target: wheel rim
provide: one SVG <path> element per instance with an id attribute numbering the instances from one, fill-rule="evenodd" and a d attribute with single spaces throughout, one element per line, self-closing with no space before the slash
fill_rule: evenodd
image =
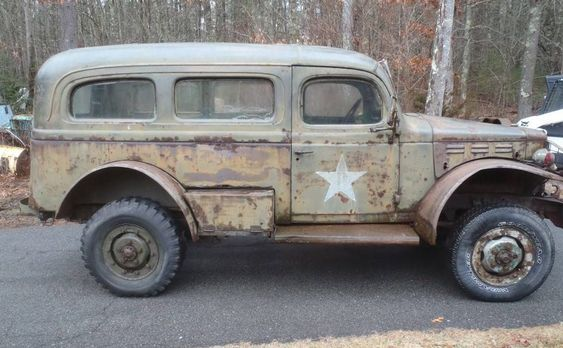
<path id="1" fill-rule="evenodd" d="M 127 224 L 119 226 L 110 231 L 104 240 L 103 245 L 103 255 L 105 263 L 113 273 L 123 278 L 134 280 L 142 279 L 152 273 L 158 264 L 160 257 L 156 242 L 148 231 L 140 226 Z"/>
<path id="2" fill-rule="evenodd" d="M 517 283 L 528 275 L 534 263 L 534 244 L 528 236 L 520 230 L 514 227 L 499 227 L 489 231 L 481 236 L 474 245 L 472 256 L 472 265 L 473 269 L 479 278 L 486 283 L 496 286 L 507 286 Z"/>

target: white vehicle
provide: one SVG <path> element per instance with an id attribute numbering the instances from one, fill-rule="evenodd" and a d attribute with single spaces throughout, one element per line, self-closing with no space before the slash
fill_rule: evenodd
<path id="1" fill-rule="evenodd" d="M 545 130 L 548 136 L 547 140 L 549 141 L 551 151 L 563 153 L 563 109 L 562 109 L 535 116 L 528 117 L 518 121 L 517 125 L 522 127 Z"/>

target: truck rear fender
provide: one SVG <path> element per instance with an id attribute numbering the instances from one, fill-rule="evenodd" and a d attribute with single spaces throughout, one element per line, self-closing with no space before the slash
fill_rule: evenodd
<path id="1" fill-rule="evenodd" d="M 159 201 L 164 200 L 171 203 L 167 204 L 179 210 L 187 223 L 192 240 L 198 240 L 197 226 L 192 212 L 184 197 L 185 190 L 180 183 L 166 172 L 152 165 L 135 161 L 116 161 L 96 168 L 85 174 L 73 184 L 66 194 L 58 208 L 55 217 L 60 218 L 72 218 L 74 206 L 94 199 L 88 193 L 94 191 L 104 191 L 101 200 L 98 196 L 96 203 L 107 203 L 112 200 L 138 194 L 138 192 L 130 192 L 126 189 L 116 192 L 111 190 L 112 181 L 116 181 L 116 187 L 120 186 L 120 180 L 127 181 L 134 177 L 143 179 L 143 183 L 151 183 L 153 196 L 146 197 Z M 146 189 L 139 187 L 144 197 Z M 156 200 L 154 197 L 163 197 Z"/>

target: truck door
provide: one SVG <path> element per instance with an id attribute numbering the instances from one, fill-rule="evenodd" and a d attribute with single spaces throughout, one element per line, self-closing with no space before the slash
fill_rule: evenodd
<path id="1" fill-rule="evenodd" d="M 395 211 L 394 197 L 398 189 L 399 148 L 388 121 L 391 111 L 391 100 L 382 83 L 373 74 L 347 69 L 308 67 L 293 67 L 292 154 L 292 222 L 297 223 L 315 222 L 319 223 L 388 222 Z"/>

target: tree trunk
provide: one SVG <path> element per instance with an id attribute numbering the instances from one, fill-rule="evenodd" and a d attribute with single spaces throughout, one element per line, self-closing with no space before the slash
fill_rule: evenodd
<path id="1" fill-rule="evenodd" d="M 499 10 L 500 21 L 499 22 L 499 40 L 504 43 L 504 56 L 503 54 L 504 63 L 502 73 L 501 85 L 499 87 L 499 101 L 498 106 L 503 109 L 506 105 L 508 100 L 508 92 L 511 88 L 512 84 L 512 78 L 511 73 L 514 68 L 514 61 L 513 57 L 514 45 L 514 40 L 517 30 L 516 23 L 518 18 L 514 16 L 515 9 L 511 0 L 505 0 L 500 2 L 501 6 Z"/>
<path id="2" fill-rule="evenodd" d="M 226 0 L 220 0 L 216 2 L 216 35 L 217 41 L 221 42 L 226 41 Z"/>
<path id="3" fill-rule="evenodd" d="M 297 0 L 288 0 L 288 14 L 289 26 L 288 39 L 288 43 L 294 43 L 298 42 L 299 36 L 299 29 L 297 9 Z"/>
<path id="4" fill-rule="evenodd" d="M 77 18 L 75 5 L 75 0 L 61 0 L 61 5 L 59 11 L 61 34 L 60 45 L 60 50 L 63 51 L 77 47 Z"/>
<path id="5" fill-rule="evenodd" d="M 462 115 L 465 117 L 467 116 L 466 102 L 467 102 L 467 84 L 469 76 L 470 67 L 471 61 L 471 38 L 472 16 L 472 5 L 468 0 L 465 5 L 465 13 L 464 36 L 464 46 L 462 60 L 462 68 L 460 86 L 461 110 Z"/>
<path id="6" fill-rule="evenodd" d="M 560 74 L 563 74 L 563 1 L 560 1 L 555 17 L 556 19 L 556 24 L 558 34 L 555 39 L 559 41 L 560 63 L 559 70 Z"/>
<path id="7" fill-rule="evenodd" d="M 522 60 L 522 74 L 519 97 L 518 108 L 518 115 L 519 119 L 530 116 L 532 112 L 532 89 L 533 85 L 536 61 L 537 61 L 537 53 L 541 22 L 542 2 L 541 0 L 530 0 L 529 22 L 526 36 L 525 49 Z"/>
<path id="8" fill-rule="evenodd" d="M 342 17 L 342 36 L 343 48 L 349 50 L 353 48 L 352 42 L 353 36 L 353 10 L 354 0 L 343 0 Z"/>
<path id="9" fill-rule="evenodd" d="M 438 12 L 434 42 L 433 47 L 431 73 L 425 107 L 425 113 L 438 116 L 442 116 L 446 86 L 449 74 L 452 74 L 451 69 L 451 47 L 453 23 L 455 0 L 442 0 Z"/>
<path id="10" fill-rule="evenodd" d="M 35 65 L 34 60 L 34 50 L 32 44 L 32 33 L 31 20 L 29 10 L 29 0 L 23 0 L 22 3 L 24 16 L 25 32 L 25 42 L 26 46 L 25 61 L 25 70 L 28 89 L 31 97 L 33 97 L 34 91 Z"/>
<path id="11" fill-rule="evenodd" d="M 442 114 L 449 116 L 457 116 L 453 114 L 454 112 L 454 85 L 453 62 L 453 54 L 450 54 L 448 62 L 444 71 L 445 84 L 444 93 L 444 97 Z"/>

